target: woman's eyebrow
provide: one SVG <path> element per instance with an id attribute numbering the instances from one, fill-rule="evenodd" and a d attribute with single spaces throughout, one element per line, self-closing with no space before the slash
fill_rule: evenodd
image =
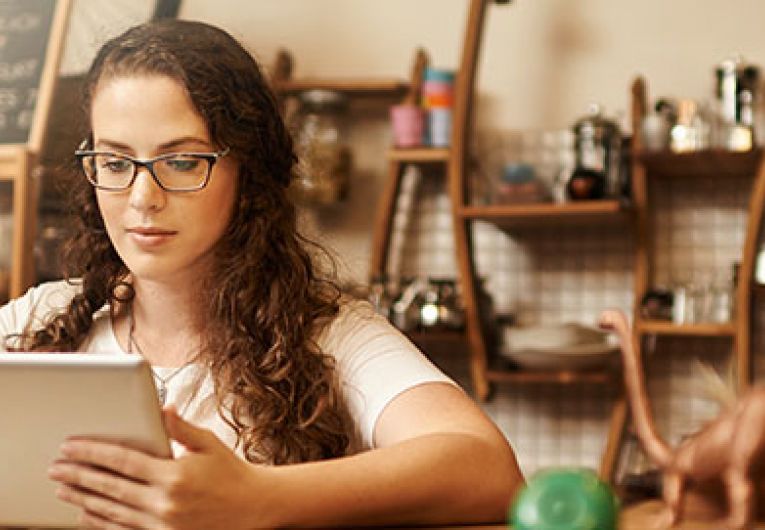
<path id="1" fill-rule="evenodd" d="M 206 140 L 196 137 L 180 137 L 158 145 L 156 148 L 159 151 L 168 151 L 179 147 L 180 146 L 187 146 L 190 144 L 198 145 L 206 149 L 210 147 L 210 143 Z M 118 150 L 124 152 L 131 152 L 133 151 L 132 147 L 127 144 L 117 141 L 106 139 L 100 139 L 96 142 L 95 146 L 99 148 L 104 148 Z"/>
<path id="2" fill-rule="evenodd" d="M 185 146 L 189 144 L 196 144 L 206 148 L 210 148 L 210 142 L 206 140 L 202 139 L 198 137 L 181 137 L 159 145 L 157 149 L 164 151 L 176 148 L 180 146 Z"/>
<path id="3" fill-rule="evenodd" d="M 131 149 L 128 145 L 123 143 L 106 139 L 100 139 L 94 144 L 94 148 L 105 148 L 123 151 L 130 151 Z"/>

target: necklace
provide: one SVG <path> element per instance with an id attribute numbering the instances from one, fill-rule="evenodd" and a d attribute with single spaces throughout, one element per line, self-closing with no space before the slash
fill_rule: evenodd
<path id="1" fill-rule="evenodd" d="M 160 403 L 164 406 L 167 398 L 167 384 L 186 367 L 195 361 L 196 355 L 179 367 L 163 378 L 151 366 L 151 371 L 154 378 L 157 383 L 157 392 Z M 133 348 L 135 347 L 136 352 L 143 357 L 146 358 L 139 345 L 134 339 L 135 321 L 131 304 L 128 312 L 129 318 L 129 326 L 127 344 L 127 351 L 129 354 L 133 353 Z"/>

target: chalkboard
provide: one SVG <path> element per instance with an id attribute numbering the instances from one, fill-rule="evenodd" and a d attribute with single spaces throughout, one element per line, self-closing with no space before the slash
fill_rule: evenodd
<path id="1" fill-rule="evenodd" d="M 49 41 L 56 11 L 56 0 L 0 0 L 0 143 L 27 143 L 33 126 Z"/>

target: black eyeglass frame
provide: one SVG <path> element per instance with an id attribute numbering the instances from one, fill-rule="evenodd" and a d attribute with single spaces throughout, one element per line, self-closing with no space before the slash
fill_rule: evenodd
<path id="1" fill-rule="evenodd" d="M 170 153 L 149 159 L 138 159 L 125 154 L 106 151 L 100 151 L 77 149 L 74 154 L 89 183 L 99 190 L 119 192 L 130 189 L 134 183 L 140 167 L 145 167 L 157 185 L 163 190 L 169 192 L 191 192 L 204 189 L 209 183 L 213 167 L 219 159 L 229 154 L 231 148 L 227 147 L 219 151 L 209 153 L 195 152 L 184 152 Z M 198 185 L 192 188 L 175 188 L 164 185 L 154 172 L 154 163 L 180 156 L 192 157 L 208 161 L 208 168 L 204 180 Z M 117 187 L 113 186 L 105 186 L 94 180 L 85 168 L 84 157 L 102 155 L 112 156 L 130 161 L 133 165 L 133 174 L 126 185 Z"/>

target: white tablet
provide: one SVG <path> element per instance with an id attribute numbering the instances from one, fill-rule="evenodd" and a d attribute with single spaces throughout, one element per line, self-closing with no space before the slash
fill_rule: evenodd
<path id="1" fill-rule="evenodd" d="M 0 526 L 75 527 L 79 511 L 57 499 L 54 492 L 59 485 L 48 478 L 47 470 L 53 461 L 60 456 L 59 447 L 68 436 L 84 436 L 115 441 L 164 457 L 171 456 L 170 445 L 162 422 L 161 411 L 149 365 L 141 357 L 122 354 L 20 353 L 1 353 L 0 358 Z"/>

